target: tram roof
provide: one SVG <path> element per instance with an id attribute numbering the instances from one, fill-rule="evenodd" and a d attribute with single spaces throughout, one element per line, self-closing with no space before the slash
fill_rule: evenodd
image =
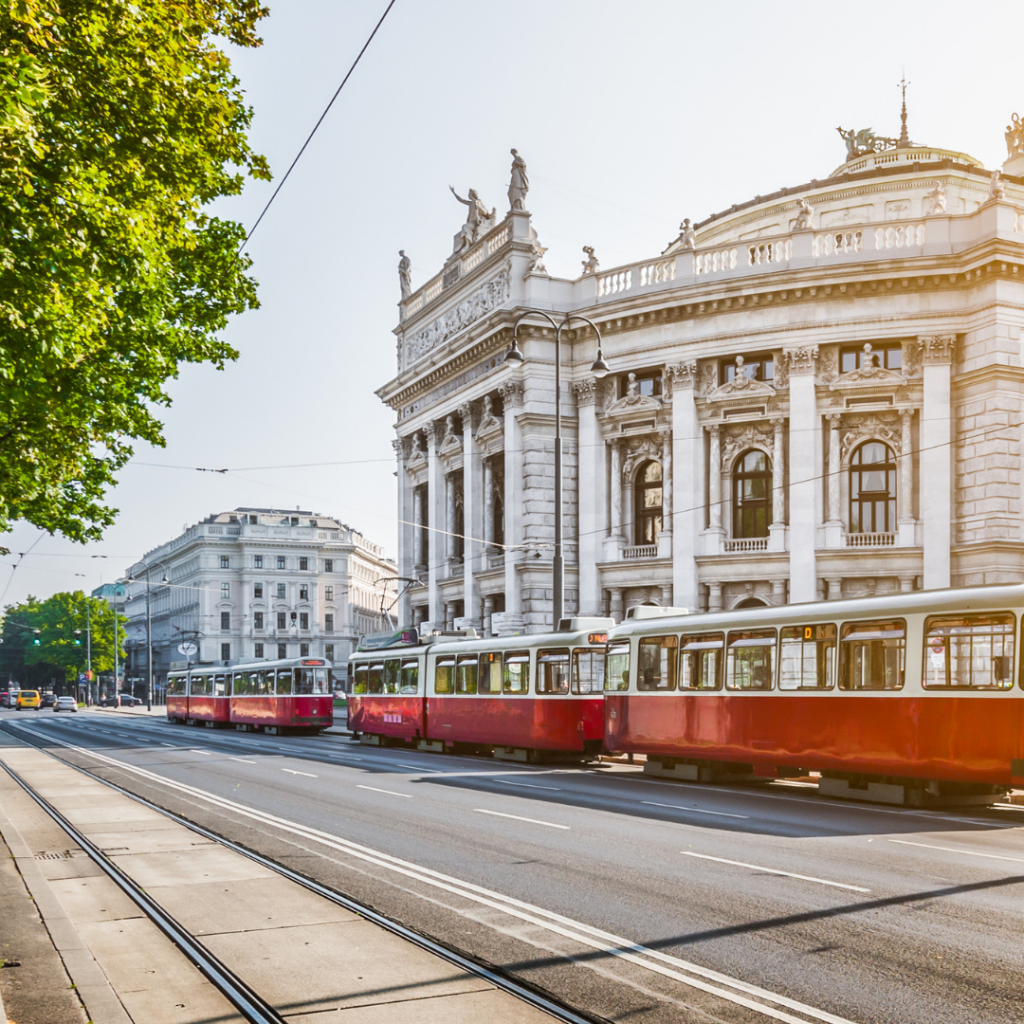
<path id="1" fill-rule="evenodd" d="M 297 657 L 288 659 L 263 660 L 256 662 L 243 663 L 227 666 L 205 665 L 194 665 L 187 669 L 172 670 L 168 675 L 181 675 L 232 674 L 236 672 L 300 667 L 323 668 L 333 669 L 333 662 L 325 659 L 317 659 Z"/>
<path id="2" fill-rule="evenodd" d="M 609 631 L 609 642 L 641 635 L 659 635 L 677 632 L 696 632 L 722 628 L 752 628 L 848 619 L 930 613 L 1007 610 L 1024 604 L 1024 584 L 1000 584 L 975 587 L 901 593 L 889 595 L 712 612 L 625 621 Z"/>

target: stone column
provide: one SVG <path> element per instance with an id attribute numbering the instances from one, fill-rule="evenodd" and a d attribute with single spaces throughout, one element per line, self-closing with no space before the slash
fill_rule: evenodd
<path id="1" fill-rule="evenodd" d="M 517 571 L 522 558 L 523 528 L 522 512 L 523 472 L 522 431 L 518 416 L 522 412 L 524 389 L 521 381 L 509 380 L 499 388 L 504 406 L 504 462 L 505 558 L 505 608 L 510 634 L 522 630 L 522 597 Z"/>
<path id="2" fill-rule="evenodd" d="M 621 622 L 624 614 L 623 597 L 623 592 L 622 588 L 609 588 L 610 599 L 609 614 L 616 622 Z"/>
<path id="3" fill-rule="evenodd" d="M 445 509 L 444 536 L 446 557 L 449 563 L 446 567 L 445 576 L 449 575 L 450 566 L 450 560 L 454 558 L 456 548 L 454 535 L 455 521 L 455 489 L 452 474 L 448 473 L 444 475 L 445 499 Z"/>
<path id="4" fill-rule="evenodd" d="M 900 480 L 898 499 L 897 545 L 901 547 L 911 547 L 915 545 L 916 523 L 914 515 L 913 472 L 913 442 L 912 427 L 913 409 L 904 409 L 900 411 L 901 427 Z"/>
<path id="5" fill-rule="evenodd" d="M 722 584 L 717 582 L 708 582 L 709 593 L 708 608 L 708 612 L 721 611 L 723 607 L 722 588 Z"/>
<path id="6" fill-rule="evenodd" d="M 772 604 L 776 606 L 781 606 L 786 604 L 786 579 L 771 579 L 772 591 Z"/>
<path id="7" fill-rule="evenodd" d="M 398 574 L 411 578 L 414 574 L 414 562 L 415 534 L 413 506 L 414 502 L 413 483 L 406 469 L 407 448 L 408 440 L 404 438 L 398 438 L 392 441 L 397 461 L 398 505 Z M 399 625 L 408 625 L 411 621 L 411 609 L 410 592 L 406 590 L 399 602 L 397 610 L 397 620 Z"/>
<path id="8" fill-rule="evenodd" d="M 603 597 L 597 564 L 604 560 L 602 551 L 607 529 L 606 505 L 607 501 L 607 479 L 605 447 L 601 440 L 597 418 L 597 385 L 592 378 L 572 383 L 572 389 L 575 396 L 578 420 L 578 465 L 577 494 L 579 615 L 601 615 L 603 610 Z"/>
<path id="9" fill-rule="evenodd" d="M 480 545 L 474 540 L 480 536 L 476 513 L 480 506 L 475 484 L 479 478 L 472 409 L 468 402 L 459 407 L 463 436 L 463 554 L 463 589 L 464 615 L 472 618 L 476 609 L 476 589 L 477 551 Z"/>
<path id="10" fill-rule="evenodd" d="M 827 503 L 825 530 L 825 547 L 830 548 L 838 548 L 842 546 L 841 482 L 841 442 L 840 437 L 841 413 L 831 413 L 826 416 L 829 433 L 829 443 L 826 487 Z"/>
<path id="11" fill-rule="evenodd" d="M 492 636 L 493 632 L 491 626 L 491 618 L 494 604 L 492 595 L 485 595 L 483 599 L 482 622 L 482 628 L 485 636 Z"/>
<path id="12" fill-rule="evenodd" d="M 782 417 L 776 417 L 771 420 L 773 431 L 772 486 L 772 522 L 769 528 L 769 551 L 786 551 L 785 494 L 784 421 Z"/>
<path id="13" fill-rule="evenodd" d="M 621 558 L 620 547 L 627 542 L 623 532 L 622 520 L 623 516 L 621 451 L 620 442 L 615 438 L 607 442 L 609 457 L 606 471 L 609 485 L 609 499 L 610 529 L 605 545 L 605 561 L 615 561 Z"/>
<path id="14" fill-rule="evenodd" d="M 785 354 L 789 367 L 790 403 L 790 474 L 789 497 L 790 521 L 789 539 L 790 561 L 790 602 L 797 603 L 815 600 L 817 595 L 816 549 L 818 473 L 819 462 L 816 440 L 820 432 L 820 420 L 816 407 L 815 378 L 818 349 L 816 344 L 788 350 Z"/>
<path id="15" fill-rule="evenodd" d="M 842 578 L 833 576 L 826 579 L 828 590 L 828 600 L 839 600 L 842 596 Z"/>
<path id="16" fill-rule="evenodd" d="M 483 509 L 484 527 L 483 538 L 485 546 L 484 559 L 491 553 L 494 539 L 493 471 L 491 459 L 483 459 Z M 487 568 L 486 562 L 480 568 Z"/>
<path id="17" fill-rule="evenodd" d="M 443 469 L 436 448 L 436 425 L 431 421 L 423 430 L 427 449 L 428 465 L 427 503 L 428 545 L 427 559 L 428 569 L 428 587 L 429 621 L 433 625 L 443 622 L 443 610 L 438 583 L 444 564 L 447 547 L 443 524 L 445 520 L 445 483 Z"/>
<path id="18" fill-rule="evenodd" d="M 692 361 L 672 365 L 665 377 L 672 389 L 672 432 L 673 468 L 670 491 L 674 513 L 672 549 L 673 565 L 673 603 L 695 612 L 699 607 L 698 573 L 696 560 L 700 535 L 704 527 L 704 502 L 703 479 L 704 450 L 702 433 L 698 422 L 695 394 L 697 363 Z"/>
<path id="19" fill-rule="evenodd" d="M 723 552 L 725 531 L 722 524 L 722 466 L 720 424 L 710 424 L 705 427 L 709 435 L 708 476 L 708 526 L 706 532 L 705 554 L 719 554 Z"/>
<path id="20" fill-rule="evenodd" d="M 413 514 L 414 523 L 413 544 L 413 559 L 414 571 L 413 575 L 417 575 L 419 569 L 425 565 L 423 546 L 423 526 L 425 518 L 424 499 L 424 490 L 418 486 L 414 491 Z"/>
<path id="21" fill-rule="evenodd" d="M 673 467 L 673 447 L 672 430 L 667 430 L 660 434 L 662 454 L 662 493 L 663 527 L 658 539 L 658 556 L 662 558 L 671 557 L 673 544 L 672 489 Z"/>
<path id="22" fill-rule="evenodd" d="M 952 497 L 951 369 L 956 339 L 955 335 L 919 337 L 918 341 L 923 371 L 923 404 L 920 423 L 920 506 L 923 524 L 924 590 L 949 587 L 951 579 L 951 554 L 953 508 Z"/>
<path id="23" fill-rule="evenodd" d="M 901 592 L 913 592 L 915 576 L 913 575 L 900 575 L 898 578 Z"/>

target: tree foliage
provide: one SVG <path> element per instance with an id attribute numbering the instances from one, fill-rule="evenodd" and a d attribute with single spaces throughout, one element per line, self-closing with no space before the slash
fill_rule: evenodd
<path id="1" fill-rule="evenodd" d="M 237 253 L 244 235 L 242 225 L 208 215 L 205 206 L 218 197 L 239 193 L 246 177 L 270 178 L 266 163 L 245 140 L 251 117 L 222 43 L 257 47 L 256 24 L 267 12 L 257 0 L 0 0 L 0 531 L 19 518 L 78 541 L 95 540 L 117 512 L 103 503 L 105 492 L 132 453 L 131 439 L 163 444 L 156 408 L 170 403 L 164 386 L 182 363 L 210 362 L 219 368 L 238 354 L 217 336 L 231 315 L 258 305 L 247 258 Z"/>

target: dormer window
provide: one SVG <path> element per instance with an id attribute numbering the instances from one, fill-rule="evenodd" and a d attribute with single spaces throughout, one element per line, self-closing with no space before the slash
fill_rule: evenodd
<path id="1" fill-rule="evenodd" d="M 868 365 L 868 359 L 872 366 L 898 371 L 902 366 L 902 346 L 900 342 L 877 345 L 868 345 L 856 347 L 842 348 L 840 352 L 840 373 L 848 373 L 863 368 Z"/>
<path id="2" fill-rule="evenodd" d="M 728 360 L 722 360 L 719 364 L 719 385 L 733 382 L 736 378 L 738 372 L 750 380 L 767 383 L 771 383 L 774 378 L 774 358 L 772 353 L 755 353 L 750 355 L 745 354 Z"/>

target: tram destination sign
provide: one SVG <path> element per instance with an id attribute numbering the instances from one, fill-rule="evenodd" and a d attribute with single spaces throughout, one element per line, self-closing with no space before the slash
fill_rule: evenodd
<path id="1" fill-rule="evenodd" d="M 406 646 L 416 646 L 419 642 L 419 634 L 417 629 L 411 627 L 387 632 L 364 634 L 360 639 L 358 647 L 359 651 L 369 651 L 393 647 Z"/>

